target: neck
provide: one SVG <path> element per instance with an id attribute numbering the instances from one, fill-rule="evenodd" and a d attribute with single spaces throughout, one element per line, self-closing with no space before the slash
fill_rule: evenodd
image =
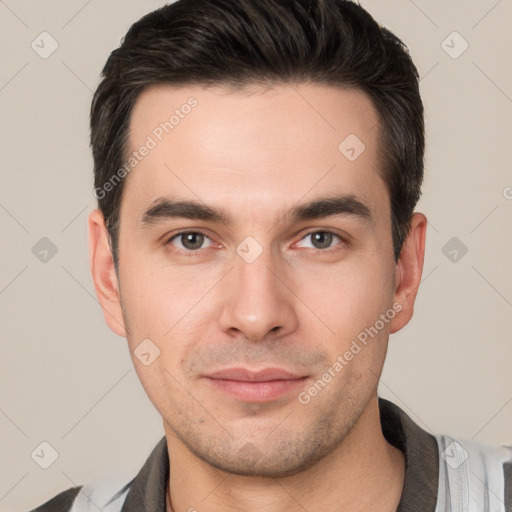
<path id="1" fill-rule="evenodd" d="M 243 476 L 227 473 L 211 466 L 193 455 L 165 425 L 170 463 L 169 486 L 173 512 L 225 512 L 239 510 L 252 510 L 264 512 L 302 512 L 306 510 L 328 510 L 350 512 L 363 511 L 395 512 L 402 492 L 405 472 L 405 464 L 402 452 L 390 445 L 382 435 L 377 396 L 370 402 L 357 422 L 337 449 L 310 468 L 296 475 L 276 478 Z"/>

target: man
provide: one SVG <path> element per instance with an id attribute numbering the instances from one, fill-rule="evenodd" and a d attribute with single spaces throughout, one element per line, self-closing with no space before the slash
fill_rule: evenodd
<path id="1" fill-rule="evenodd" d="M 95 193 L 100 207 L 89 215 L 90 264 L 97 294 L 109 328 L 127 339 L 134 365 L 146 393 L 163 418 L 165 435 L 135 478 L 114 486 L 107 482 L 68 489 L 36 510 L 156 511 L 398 511 L 512 510 L 512 449 L 484 446 L 424 432 L 394 404 L 378 398 L 377 389 L 390 336 L 410 321 L 422 272 L 427 218 L 415 211 L 423 176 L 424 126 L 417 71 L 402 43 L 355 3 L 339 0 L 181 0 L 149 14 L 134 25 L 108 60 L 91 108 L 91 142 L 95 166 Z"/>

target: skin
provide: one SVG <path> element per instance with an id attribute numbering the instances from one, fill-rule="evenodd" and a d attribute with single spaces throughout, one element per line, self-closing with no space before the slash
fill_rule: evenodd
<path id="1" fill-rule="evenodd" d="M 310 510 L 395 511 L 400 498 L 404 476 L 404 455 L 387 442 L 381 431 L 376 389 L 385 359 L 389 334 L 398 331 L 410 320 L 423 266 L 426 216 L 415 212 L 399 261 L 393 259 L 389 196 L 379 172 L 378 117 L 371 100 L 362 92 L 314 84 L 301 84 L 237 91 L 221 88 L 154 86 L 141 94 L 131 115 L 130 152 L 140 147 L 156 126 L 193 96 L 199 103 L 128 175 L 121 204 L 119 275 L 115 271 L 101 211 L 95 209 L 89 216 L 90 265 L 96 289 L 108 326 L 120 336 L 126 337 L 135 368 L 147 395 L 162 416 L 170 460 L 169 486 L 173 512 L 255 510 L 268 512 Z M 284 396 L 261 403 L 237 399 L 215 388 L 204 375 L 220 369 L 236 366 L 254 370 L 276 366 L 306 377 L 300 386 Z M 163 196 L 224 208 L 231 218 L 231 224 L 184 218 L 164 218 L 144 225 L 143 214 Z M 347 213 L 291 223 L 285 215 L 291 208 L 335 192 L 353 197 L 368 207 L 369 218 Z M 396 302 L 402 309 L 306 405 L 299 402 L 298 393 L 309 389 L 365 329 L 373 325 Z M 350 133 L 365 143 L 365 152 L 351 162 L 337 148 Z M 160 349 L 160 356 L 146 367 L 133 352 L 148 337 Z M 264 251 L 250 264 L 235 250 L 250 235 Z M 178 232 L 197 230 L 208 235 L 192 248 Z M 319 247 L 317 231 L 337 234 Z"/>

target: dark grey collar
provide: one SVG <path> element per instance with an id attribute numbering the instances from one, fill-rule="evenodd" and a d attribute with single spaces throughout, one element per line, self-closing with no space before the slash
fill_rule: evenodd
<path id="1" fill-rule="evenodd" d="M 406 471 L 403 491 L 397 512 L 434 512 L 436 507 L 438 487 L 439 464 L 437 443 L 435 437 L 425 431 L 418 426 L 399 407 L 384 399 L 379 398 L 379 404 L 383 434 L 389 442 L 404 453 L 406 461 Z M 166 492 L 169 473 L 169 460 L 165 435 L 155 447 L 144 465 L 132 482 L 121 512 L 166 512 Z"/>
<path id="2" fill-rule="evenodd" d="M 406 460 L 406 468 L 404 485 L 397 512 L 435 512 L 438 494 L 439 464 L 439 451 L 435 437 L 419 427 L 404 411 L 394 404 L 379 397 L 379 403 L 382 431 L 388 442 L 403 452 Z"/>

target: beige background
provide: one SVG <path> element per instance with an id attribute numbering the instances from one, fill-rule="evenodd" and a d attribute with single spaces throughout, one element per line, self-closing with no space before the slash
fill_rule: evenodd
<path id="1" fill-rule="evenodd" d="M 160 418 L 147 398 L 132 367 L 125 341 L 111 333 L 104 323 L 89 274 L 86 238 L 86 216 L 95 203 L 92 193 L 92 163 L 88 145 L 88 108 L 103 64 L 133 21 L 162 4 L 158 1 L 89 0 L 55 1 L 0 0 L 2 60 L 0 79 L 2 177 L 0 203 L 3 248 L 1 252 L 0 305 L 2 324 L 0 371 L 0 511 L 26 511 L 64 489 L 119 470 L 134 476 L 164 432 Z M 407 43 L 419 69 L 426 114 L 428 143 L 424 192 L 419 209 L 427 214 L 430 222 L 424 278 L 412 323 L 391 339 L 389 356 L 381 382 L 381 394 L 398 403 L 426 430 L 453 434 L 482 442 L 512 444 L 512 350 L 510 321 L 512 310 L 511 234 L 512 194 L 511 151 L 512 115 L 512 4 L 511 0 L 389 1 L 362 1 L 372 14 Z M 31 453 L 43 441 L 49 442 L 60 456 L 46 471 L 32 460 Z M 456 60 L 446 53 L 441 42 L 456 30 L 470 46 Z M 56 51 L 44 60 L 30 45 L 45 30 L 59 43 Z M 47 236 L 58 250 L 45 264 L 32 253 L 32 246 Z M 441 250 L 454 235 L 468 248 L 468 253 L 454 263 Z M 464 41 L 452 35 L 445 42 L 457 53 Z"/>

